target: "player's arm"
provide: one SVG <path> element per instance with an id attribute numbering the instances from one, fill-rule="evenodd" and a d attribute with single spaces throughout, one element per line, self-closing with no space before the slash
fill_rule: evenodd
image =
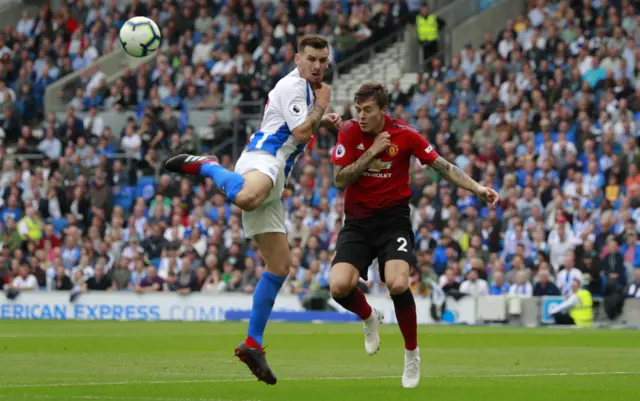
<path id="1" fill-rule="evenodd" d="M 319 127 L 325 127 L 329 129 L 334 128 L 339 129 L 343 122 L 341 117 L 338 113 L 334 112 L 331 106 L 328 106 L 324 112 L 324 114 L 319 123 Z"/>
<path id="2" fill-rule="evenodd" d="M 313 133 L 317 131 L 320 125 L 320 123 L 324 114 L 324 109 L 320 106 L 316 105 L 312 111 L 308 116 L 305 121 L 302 125 L 292 130 L 292 133 L 295 139 L 300 143 L 305 143 L 309 141 L 313 135 Z"/>
<path id="3" fill-rule="evenodd" d="M 479 193 L 483 187 L 477 182 L 470 177 L 462 170 L 439 155 L 430 165 L 430 167 L 439 172 L 443 178 L 451 182 L 457 186 L 467 190 L 475 194 Z"/>
<path id="4" fill-rule="evenodd" d="M 335 187 L 341 190 L 352 184 L 367 170 L 368 166 L 373 160 L 375 158 L 375 154 L 369 149 L 354 162 L 346 166 L 335 165 L 334 170 L 334 183 Z"/>
<path id="5" fill-rule="evenodd" d="M 292 135 L 298 143 L 304 143 L 308 142 L 317 130 L 329 103 L 330 97 L 330 89 L 327 85 L 323 83 L 320 88 L 315 90 L 316 98 L 316 104 L 313 110 L 307 114 L 308 110 L 306 96 L 307 98 L 307 84 L 305 80 L 299 79 L 290 86 L 280 88 L 281 93 L 279 94 L 283 100 L 282 105 L 282 111 L 287 125 L 291 131 Z M 294 96 L 290 93 L 285 92 L 292 91 Z"/>
<path id="6" fill-rule="evenodd" d="M 387 132 L 383 132 L 377 135 L 372 145 L 360 157 L 353 161 L 348 158 L 350 154 L 353 150 L 345 148 L 343 144 L 347 141 L 345 133 L 341 131 L 339 134 L 338 144 L 332 161 L 336 164 L 334 168 L 334 183 L 335 187 L 341 190 L 357 181 L 363 173 L 367 170 L 369 165 L 379 153 L 387 149 L 390 145 L 390 136 Z M 348 157 L 342 159 L 345 153 Z M 339 152 L 343 152 L 342 156 Z"/>
<path id="7" fill-rule="evenodd" d="M 478 196 L 488 203 L 494 205 L 498 202 L 498 195 L 496 191 L 491 188 L 483 186 L 471 178 L 462 170 L 439 155 L 422 135 L 414 131 L 412 134 L 413 150 L 413 154 L 420 160 L 423 165 L 427 165 L 439 172 L 442 177 L 455 185 L 471 192 Z"/>

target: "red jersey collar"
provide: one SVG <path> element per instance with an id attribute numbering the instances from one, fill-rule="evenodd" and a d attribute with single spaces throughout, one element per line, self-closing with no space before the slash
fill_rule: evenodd
<path id="1" fill-rule="evenodd" d="M 384 120 L 385 118 L 385 124 L 384 124 L 381 132 L 387 131 L 388 133 L 388 129 L 391 128 L 392 119 L 388 116 L 390 115 L 385 114 Z"/>

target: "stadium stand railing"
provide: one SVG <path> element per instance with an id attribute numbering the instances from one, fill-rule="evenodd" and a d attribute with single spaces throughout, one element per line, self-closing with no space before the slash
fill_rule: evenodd
<path id="1" fill-rule="evenodd" d="M 389 85 L 392 80 L 401 78 L 408 73 L 413 74 L 424 71 L 426 66 L 436 57 L 447 60 L 454 54 L 452 49 L 453 37 L 458 33 L 457 28 L 464 26 L 466 30 L 470 20 L 497 6 L 501 7 L 508 3 L 512 5 L 515 11 L 508 11 L 510 17 L 522 12 L 522 2 L 511 0 L 457 0 L 453 2 L 447 1 L 435 1 L 427 2 L 434 13 L 445 20 L 447 25 L 441 33 L 441 41 L 440 52 L 422 63 L 422 50 L 418 43 L 413 20 L 406 26 L 400 28 L 380 41 L 362 48 L 345 59 L 338 62 L 333 69 L 332 83 L 335 94 L 334 105 L 339 110 L 350 101 L 352 93 L 362 80 L 360 76 Z M 500 24 L 494 24 L 494 29 L 500 29 Z"/>
<path id="2" fill-rule="evenodd" d="M 4 27 L 12 25 L 21 18 L 24 12 L 26 11 L 31 15 L 37 13 L 40 7 L 48 1 L 44 0 L 0 0 L 0 26 Z"/>
<path id="3" fill-rule="evenodd" d="M 72 98 L 79 83 L 87 73 L 93 75 L 96 70 L 105 74 L 105 80 L 108 85 L 117 80 L 124 72 L 126 68 L 134 70 L 138 68 L 143 64 L 151 63 L 157 58 L 156 54 L 143 58 L 135 58 L 127 56 L 121 47 L 116 50 L 100 57 L 90 65 L 83 69 L 72 73 L 60 79 L 47 87 L 45 94 L 45 113 L 53 112 L 54 113 L 66 111 L 67 104 Z"/>
<path id="4" fill-rule="evenodd" d="M 449 61 L 453 53 L 452 49 L 453 37 L 457 32 L 457 28 L 464 26 L 473 18 L 489 10 L 507 3 L 512 4 L 514 9 L 521 13 L 522 9 L 520 2 L 512 0 L 457 0 L 452 2 L 448 1 L 437 1 L 427 2 L 436 15 L 444 19 L 447 25 L 441 33 L 441 45 L 438 53 L 423 62 L 422 49 L 418 44 L 413 18 L 410 23 L 377 42 L 371 44 L 351 54 L 345 59 L 338 62 L 333 69 L 332 84 L 335 95 L 332 100 L 334 108 L 341 110 L 344 105 L 350 103 L 352 94 L 360 83 L 365 79 L 378 81 L 389 86 L 394 79 L 401 79 L 409 73 L 408 81 L 415 82 L 414 74 L 425 71 L 425 67 L 436 57 Z M 494 23 L 495 29 L 499 29 L 501 25 Z M 515 16 L 514 11 L 510 11 L 509 15 Z"/>
<path id="5" fill-rule="evenodd" d="M 204 109 L 189 109 L 172 112 L 175 117 L 193 126 L 200 139 L 204 141 L 215 142 L 216 146 L 207 148 L 208 151 L 215 154 L 218 149 L 231 146 L 233 158 L 238 157 L 241 150 L 238 144 L 242 142 L 238 135 L 247 135 L 247 132 L 240 131 L 238 126 L 233 124 L 232 106 L 222 105 L 216 108 Z M 105 126 L 109 127 L 115 136 L 119 137 L 129 118 L 138 118 L 140 111 L 132 109 L 122 111 L 108 110 L 100 112 L 100 116 L 103 120 Z M 264 105 L 263 101 L 252 102 L 246 101 L 240 103 L 234 107 L 246 108 L 259 107 L 260 112 L 250 114 L 244 113 L 240 114 L 239 119 L 245 122 L 247 127 L 257 129 Z M 214 112 L 217 118 L 217 126 L 223 128 L 231 128 L 232 135 L 225 138 L 219 138 L 219 136 L 211 126 L 210 119 Z M 37 160 L 45 157 L 41 154 L 26 155 L 22 154 L 18 158 Z M 63 122 L 66 117 L 66 111 L 55 112 L 56 119 Z M 86 117 L 87 112 L 75 111 L 76 117 L 82 120 Z M 112 159 L 125 158 L 124 155 L 109 155 Z"/>
<path id="6" fill-rule="evenodd" d="M 415 54 L 410 61 L 405 63 L 405 71 L 410 72 L 425 72 L 425 66 L 429 64 L 434 57 L 439 57 L 449 62 L 453 55 L 461 49 L 454 45 L 454 38 L 460 37 L 458 29 L 465 24 L 465 28 L 474 33 L 478 41 L 481 41 L 482 37 L 478 32 L 485 32 L 481 26 L 477 26 L 472 20 L 472 18 L 478 18 L 491 9 L 500 6 L 502 11 L 507 15 L 503 17 L 508 18 L 514 17 L 522 13 L 524 2 L 517 0 L 458 0 L 454 2 L 435 10 L 434 13 L 445 21 L 446 25 L 440 34 L 440 50 L 437 54 L 421 63 L 420 60 L 423 60 L 422 49 L 418 44 L 415 30 L 413 30 L 406 36 L 406 40 L 410 41 L 409 47 L 418 51 L 410 52 Z M 502 24 L 496 24 L 494 18 L 491 31 L 494 35 L 502 28 Z"/>
<path id="7" fill-rule="evenodd" d="M 388 66 L 369 62 L 368 61 L 373 60 L 376 54 L 383 50 L 395 44 L 405 42 L 405 32 L 413 30 L 414 19 L 413 15 L 406 26 L 400 27 L 392 33 L 384 38 L 368 45 L 350 54 L 347 58 L 339 61 L 332 69 L 334 79 L 338 79 L 341 74 L 358 64 L 363 64 L 368 68 L 370 73 L 379 70 L 386 72 Z M 465 0 L 428 0 L 424 2 L 429 5 L 430 9 L 439 15 L 438 10 L 445 9 L 451 7 L 456 8 L 458 3 L 464 2 Z M 402 53 L 399 48 L 395 49 L 396 57 L 394 58 L 400 62 Z"/>
<path id="8" fill-rule="evenodd" d="M 487 7 L 479 6 L 478 12 L 465 20 L 460 22 L 457 26 L 452 27 L 448 36 L 449 54 L 452 56 L 459 53 L 463 49 L 465 45 L 470 43 L 474 48 L 481 44 L 483 37 L 480 33 L 490 32 L 493 38 L 504 28 L 501 24 L 496 24 L 496 21 L 506 21 L 510 19 L 515 19 L 526 11 L 526 5 L 524 1 L 518 0 L 495 0 Z M 446 61 L 450 61 L 449 57 Z"/>

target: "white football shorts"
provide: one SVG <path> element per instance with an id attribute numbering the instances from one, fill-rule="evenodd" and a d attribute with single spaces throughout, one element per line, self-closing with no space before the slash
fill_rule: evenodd
<path id="1" fill-rule="evenodd" d="M 252 211 L 243 211 L 242 217 L 244 232 L 247 237 L 251 238 L 258 234 L 273 232 L 280 233 L 286 233 L 284 211 L 281 202 L 281 197 L 284 190 L 286 179 L 284 172 L 284 163 L 268 152 L 256 150 L 242 153 L 236 164 L 235 172 L 242 175 L 248 172 L 256 170 L 270 177 L 273 183 L 273 187 L 265 200 L 259 207 Z"/>

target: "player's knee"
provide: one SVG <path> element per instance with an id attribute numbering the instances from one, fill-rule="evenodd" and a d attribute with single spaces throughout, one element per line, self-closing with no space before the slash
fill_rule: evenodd
<path id="1" fill-rule="evenodd" d="M 253 190 L 243 190 L 236 196 L 235 204 L 243 210 L 246 211 L 252 211 L 259 207 L 264 200 L 264 196 L 258 192 Z"/>
<path id="2" fill-rule="evenodd" d="M 288 264 L 278 264 L 280 265 L 267 266 L 267 271 L 271 273 L 281 277 L 285 277 L 288 276 L 290 269 L 290 265 Z"/>
<path id="3" fill-rule="evenodd" d="M 390 281 L 386 282 L 390 295 L 398 295 L 404 293 L 408 289 L 409 285 L 408 277 L 399 276 Z"/>
<path id="4" fill-rule="evenodd" d="M 342 280 L 330 280 L 330 292 L 333 298 L 342 298 L 348 295 L 353 288 L 350 282 Z"/>

